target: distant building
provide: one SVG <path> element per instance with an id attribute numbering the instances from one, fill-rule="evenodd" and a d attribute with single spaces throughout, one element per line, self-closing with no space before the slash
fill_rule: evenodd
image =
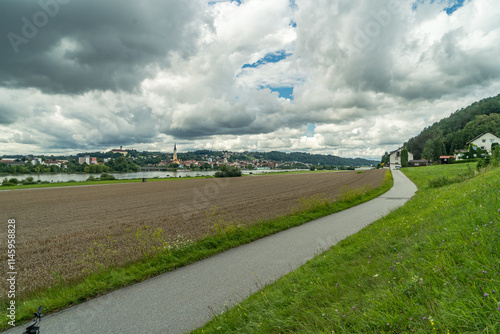
<path id="1" fill-rule="evenodd" d="M 24 162 L 20 161 L 21 162 L 16 162 L 15 159 L 7 159 L 3 158 L 5 159 L 0 160 L 0 164 L 5 164 L 13 166 L 16 165 L 24 165 Z"/>
<path id="2" fill-rule="evenodd" d="M 440 156 L 440 160 L 441 164 L 449 164 L 451 160 L 450 159 L 456 160 L 456 157 L 454 156 Z"/>
<path id="3" fill-rule="evenodd" d="M 119 153 L 125 156 L 129 153 L 128 152 L 127 150 L 123 150 L 123 146 L 120 146 L 120 149 L 112 149 L 111 152 L 114 153 Z"/>
<path id="4" fill-rule="evenodd" d="M 390 152 L 390 169 L 397 169 L 402 167 L 401 162 L 401 153 L 404 147 L 402 147 L 394 151 Z M 408 162 L 414 159 L 412 158 L 414 157 L 412 153 L 408 152 Z"/>
<path id="5" fill-rule="evenodd" d="M 420 160 L 410 160 L 409 162 L 412 167 L 420 167 L 427 166 L 431 165 L 431 162 L 429 160 L 425 160 L 424 159 Z"/>
<path id="6" fill-rule="evenodd" d="M 495 143 L 500 144 L 500 138 L 490 132 L 487 132 L 475 138 L 467 143 L 467 147 L 471 144 L 472 144 L 482 149 L 488 151 L 491 155 L 492 149 L 492 145 Z"/>
<path id="7" fill-rule="evenodd" d="M 32 160 L 32 164 L 35 165 L 39 164 L 44 165 L 43 159 L 38 157 L 37 157 Z"/>
<path id="8" fill-rule="evenodd" d="M 88 163 L 86 164 L 90 165 L 90 156 L 85 156 L 83 157 L 79 157 L 78 162 L 80 163 L 78 164 Z"/>

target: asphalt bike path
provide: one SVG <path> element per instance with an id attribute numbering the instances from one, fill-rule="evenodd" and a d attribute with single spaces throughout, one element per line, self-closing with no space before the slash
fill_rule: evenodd
<path id="1" fill-rule="evenodd" d="M 40 325 L 41 334 L 84 333 L 132 333 L 185 333 L 202 326 L 214 316 L 221 313 L 227 307 L 231 307 L 262 288 L 295 269 L 348 236 L 353 234 L 407 202 L 418 189 L 400 170 L 393 170 L 394 187 L 381 196 L 352 208 L 333 214 L 236 248 L 193 264 L 116 291 L 84 303 L 42 318 Z M 25 326 L 18 326 L 6 332 L 10 334 L 22 333 Z"/>

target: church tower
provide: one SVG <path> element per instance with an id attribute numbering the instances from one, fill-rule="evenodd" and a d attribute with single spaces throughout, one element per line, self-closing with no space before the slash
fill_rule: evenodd
<path id="1" fill-rule="evenodd" d="M 177 152 L 176 143 L 174 144 L 173 159 L 173 163 L 175 163 L 180 164 L 180 163 L 177 156 Z"/>

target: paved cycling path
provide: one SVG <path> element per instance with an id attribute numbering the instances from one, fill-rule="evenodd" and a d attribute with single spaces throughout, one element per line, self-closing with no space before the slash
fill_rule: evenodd
<path id="1" fill-rule="evenodd" d="M 43 318 L 41 324 L 41 334 L 58 333 L 134 333 L 185 333 L 200 327 L 226 306 L 231 306 L 257 291 L 261 287 L 296 269 L 314 256 L 402 205 L 413 196 L 417 188 L 401 171 L 393 171 L 394 187 L 384 195 L 355 207 L 282 232 L 231 250 L 196 263 L 114 292 Z M 22 333 L 22 328 L 16 328 L 6 333 Z"/>

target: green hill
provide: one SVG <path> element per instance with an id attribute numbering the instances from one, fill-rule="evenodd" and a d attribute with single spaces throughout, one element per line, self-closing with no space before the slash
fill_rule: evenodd
<path id="1" fill-rule="evenodd" d="M 496 96 L 484 99 L 474 103 L 466 108 L 458 110 L 448 117 L 441 120 L 426 128 L 418 135 L 410 139 L 405 145 L 414 155 L 416 160 L 426 156 L 431 150 L 440 155 L 453 154 L 456 150 L 465 148 L 467 142 L 486 132 L 490 132 L 500 137 L 500 94 Z"/>

